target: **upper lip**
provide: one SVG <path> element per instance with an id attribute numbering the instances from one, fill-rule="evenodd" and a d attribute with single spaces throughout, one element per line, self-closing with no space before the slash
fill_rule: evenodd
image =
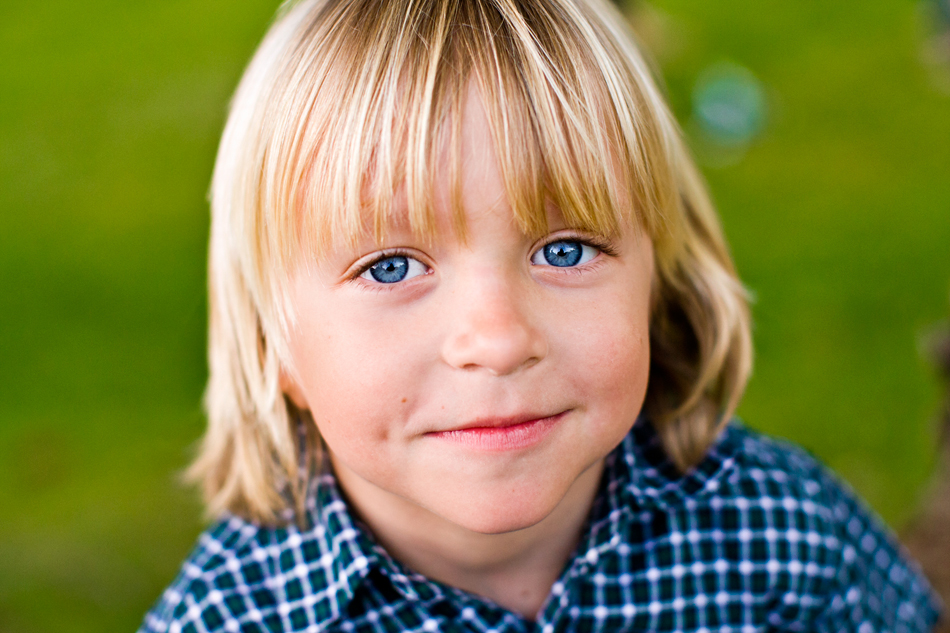
<path id="1" fill-rule="evenodd" d="M 566 410 L 553 413 L 529 413 L 510 416 L 502 416 L 480 417 L 468 422 L 446 429 L 441 429 L 435 432 L 447 432 L 476 429 L 481 428 L 504 428 L 552 417 L 560 415 L 566 412 Z"/>

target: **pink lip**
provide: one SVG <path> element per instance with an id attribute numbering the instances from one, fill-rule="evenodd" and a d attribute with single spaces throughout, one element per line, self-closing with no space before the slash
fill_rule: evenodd
<path id="1" fill-rule="evenodd" d="M 548 417 L 538 418 L 531 416 L 515 418 L 480 420 L 470 425 L 457 429 L 428 433 L 427 436 L 450 441 L 474 449 L 488 451 L 508 451 L 526 448 L 539 443 L 548 433 L 568 412 L 565 411 Z"/>

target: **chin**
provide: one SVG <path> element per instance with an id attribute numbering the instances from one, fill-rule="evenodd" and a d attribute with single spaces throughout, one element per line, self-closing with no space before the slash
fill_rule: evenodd
<path id="1" fill-rule="evenodd" d="M 537 495 L 531 495 L 532 499 L 526 499 L 524 494 L 507 495 L 502 501 L 496 498 L 482 502 L 473 501 L 460 508 L 454 508 L 442 514 L 443 518 L 473 532 L 489 535 L 509 533 L 529 528 L 539 523 L 552 514 L 562 496 L 546 502 Z"/>
<path id="2" fill-rule="evenodd" d="M 541 522 L 547 515 L 538 517 L 526 518 L 522 516 L 484 517 L 484 516 L 462 521 L 456 521 L 457 524 L 473 532 L 486 535 L 497 535 L 515 532 L 529 528 Z"/>

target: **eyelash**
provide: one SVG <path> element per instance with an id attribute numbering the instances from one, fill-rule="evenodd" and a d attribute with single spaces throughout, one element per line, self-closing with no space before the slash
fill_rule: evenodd
<path id="1" fill-rule="evenodd" d="M 398 248 L 380 252 L 375 257 L 356 268 L 347 278 L 352 281 L 357 281 L 372 267 L 387 259 L 394 257 L 403 257 L 417 261 L 426 267 L 427 271 L 431 271 L 431 267 L 419 258 L 407 250 Z M 387 284 L 379 283 L 367 284 L 374 287 L 381 286 L 395 286 L 400 283 Z"/>
<path id="2" fill-rule="evenodd" d="M 573 241 L 596 249 L 605 255 L 613 257 L 617 257 L 618 253 L 609 240 L 600 236 L 588 235 L 565 234 L 554 236 L 545 241 L 532 251 L 532 256 L 542 249 L 551 244 L 562 241 Z"/>
<path id="3" fill-rule="evenodd" d="M 593 248 L 606 256 L 615 257 L 619 254 L 608 239 L 597 236 L 582 236 L 574 234 L 554 235 L 531 251 L 531 257 L 542 249 L 551 244 L 561 241 L 574 241 Z M 381 252 L 375 257 L 360 266 L 349 275 L 348 281 L 358 282 L 367 271 L 375 265 L 391 257 L 404 257 L 418 261 L 427 268 L 427 272 L 432 269 L 420 259 L 405 249 L 393 249 Z M 392 284 L 367 282 L 366 286 L 375 290 L 385 290 L 401 285 L 397 282 Z M 564 267 L 561 272 L 575 271 L 578 267 Z"/>

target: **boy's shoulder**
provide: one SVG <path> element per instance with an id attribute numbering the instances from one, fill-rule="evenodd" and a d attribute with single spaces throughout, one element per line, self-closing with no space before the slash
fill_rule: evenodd
<path id="1" fill-rule="evenodd" d="M 659 438 L 648 423 L 638 423 L 625 441 L 621 455 L 626 463 L 617 476 L 628 480 L 630 491 L 635 501 L 672 510 L 678 507 L 696 507 L 701 504 L 720 506 L 732 498 L 780 499 L 788 506 L 798 501 L 809 500 L 813 503 L 834 504 L 839 497 L 853 497 L 853 492 L 814 456 L 799 445 L 752 429 L 737 420 L 732 420 L 723 430 L 702 461 L 685 474 L 679 472 L 663 451 Z"/>
<path id="2" fill-rule="evenodd" d="M 632 551 L 640 557 L 642 571 L 631 574 L 635 585 L 664 601 L 706 605 L 711 599 L 715 604 L 707 608 L 766 614 L 768 622 L 778 628 L 829 631 L 887 630 L 926 631 L 932 624 L 940 607 L 919 571 L 907 558 L 892 532 L 852 491 L 813 455 L 791 442 L 771 437 L 732 421 L 701 462 L 685 474 L 679 473 L 662 452 L 657 436 L 648 424 L 638 426 L 624 444 L 622 467 L 610 474 L 626 482 L 626 521 L 614 521 L 630 532 L 625 541 L 642 544 Z"/>
<path id="3" fill-rule="evenodd" d="M 317 486 L 310 505 L 312 525 L 304 530 L 293 524 L 275 527 L 259 525 L 236 516 L 226 516 L 204 531 L 174 580 L 146 616 L 138 633 L 152 633 L 231 630 L 245 632 L 287 630 L 309 630 L 316 622 L 336 619 L 343 615 L 347 602 L 367 571 L 373 546 L 353 524 L 335 487 Z"/>
<path id="4" fill-rule="evenodd" d="M 719 538 L 735 537 L 741 540 L 764 538 L 772 543 L 800 539 L 815 547 L 810 553 L 813 557 L 850 556 L 850 543 L 863 538 L 864 549 L 873 550 L 871 537 L 894 544 L 891 532 L 849 486 L 806 449 L 792 442 L 761 433 L 734 419 L 728 424 L 702 461 L 685 474 L 678 472 L 664 453 L 652 429 L 635 430 L 629 439 L 633 443 L 625 453 L 629 468 L 626 475 L 634 506 L 679 517 L 695 526 L 709 524 Z"/>
<path id="5" fill-rule="evenodd" d="M 220 630 L 222 625 L 234 616 L 241 615 L 264 622 L 264 614 L 259 608 L 274 600 L 270 582 L 275 566 L 272 530 L 255 525 L 235 516 L 228 516 L 218 521 L 203 532 L 174 580 L 146 616 L 139 632 L 147 632 Z"/>
<path id="6" fill-rule="evenodd" d="M 784 499 L 807 500 L 830 507 L 835 505 L 843 498 L 854 498 L 853 491 L 813 454 L 801 446 L 790 441 L 765 434 L 733 421 L 725 431 L 719 446 L 728 446 L 734 463 L 723 478 L 724 493 L 732 492 L 738 496 L 758 496 L 766 498 L 780 496 Z"/>
<path id="7" fill-rule="evenodd" d="M 890 538 L 891 532 L 850 486 L 807 449 L 788 440 L 767 435 L 734 420 L 727 428 L 716 450 L 728 454 L 717 496 L 710 501 L 714 505 L 728 505 L 731 498 L 738 507 L 755 507 L 799 519 L 804 515 L 812 519 L 807 523 L 811 529 L 826 531 L 831 538 L 846 533 L 853 537 L 861 536 L 870 528 Z M 837 544 L 836 539 L 830 538 L 829 543 Z M 859 528 L 859 523 L 867 523 Z"/>

